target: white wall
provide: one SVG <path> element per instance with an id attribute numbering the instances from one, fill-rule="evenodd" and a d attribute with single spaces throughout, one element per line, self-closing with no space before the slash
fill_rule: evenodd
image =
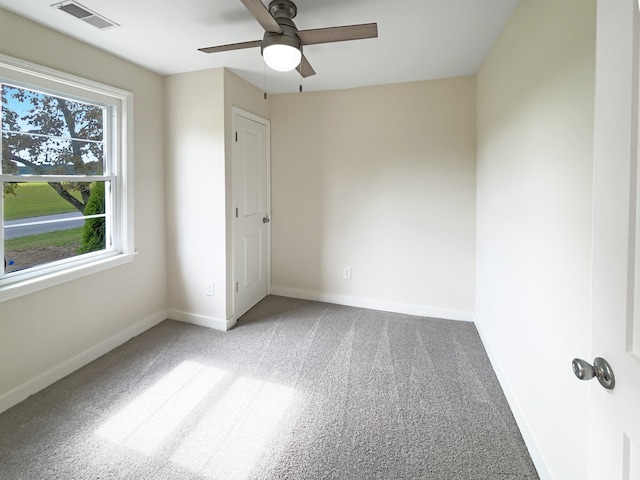
<path id="1" fill-rule="evenodd" d="M 132 263 L 9 301 L 0 304 L 0 411 L 67 374 L 166 317 L 166 292 L 164 176 L 162 134 L 162 81 L 159 76 L 94 48 L 0 9 L 0 52 L 48 67 L 134 92 L 134 110 L 135 246 L 139 253 Z"/>
<path id="2" fill-rule="evenodd" d="M 590 358 L 590 296 L 594 74 L 595 62 L 595 0 L 522 0 L 477 76 L 478 159 L 477 164 L 477 324 L 543 479 L 587 479 L 586 467 L 588 398 L 585 385 L 575 379 L 570 366 L 572 357 Z"/>
<path id="3" fill-rule="evenodd" d="M 459 78 L 325 92 L 271 95 L 272 145 L 272 292 L 281 294 L 411 313 L 470 320 L 474 309 L 475 280 L 475 82 L 473 77 Z M 352 267 L 352 280 L 342 279 L 343 266 Z"/>
<path id="4" fill-rule="evenodd" d="M 167 189 L 167 228 L 170 318 L 204 324 L 216 328 L 226 329 L 227 310 L 226 303 L 226 267 L 225 198 L 226 192 L 225 161 L 224 74 L 223 68 L 165 77 L 165 105 Z M 206 296 L 206 281 L 213 281 L 215 285 L 215 296 Z"/>
<path id="5" fill-rule="evenodd" d="M 167 164 L 167 199 L 169 294 L 169 314 L 171 318 L 224 330 L 230 328 L 235 322 L 233 311 L 233 292 L 228 286 L 232 285 L 232 229 L 231 130 L 231 107 L 236 106 L 255 114 L 268 118 L 268 103 L 264 100 L 262 92 L 228 70 L 214 69 L 165 77 L 165 112 Z M 215 284 L 215 296 L 206 296 L 206 284 L 209 280 Z"/>

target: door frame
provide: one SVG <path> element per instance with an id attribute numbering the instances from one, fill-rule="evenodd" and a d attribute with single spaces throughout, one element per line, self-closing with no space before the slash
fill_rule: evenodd
<path id="1" fill-rule="evenodd" d="M 235 285 L 236 281 L 236 244 L 237 237 L 235 217 L 235 174 L 235 134 L 237 131 L 237 117 L 240 116 L 265 126 L 266 136 L 265 140 L 266 172 L 266 214 L 271 220 L 271 189 L 270 120 L 264 118 L 244 110 L 235 106 L 231 107 L 232 118 L 231 141 L 232 141 L 231 156 L 231 201 L 229 213 L 232 220 L 231 253 L 231 282 L 229 286 L 233 298 L 232 305 L 233 313 L 232 317 L 233 323 L 237 322 L 238 318 L 237 314 Z M 271 294 L 271 222 L 266 224 L 265 240 L 266 238 L 266 295 Z"/>

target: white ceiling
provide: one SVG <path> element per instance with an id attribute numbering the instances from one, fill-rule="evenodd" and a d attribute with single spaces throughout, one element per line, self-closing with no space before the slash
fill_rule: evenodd
<path id="1" fill-rule="evenodd" d="M 295 21 L 299 30 L 361 23 L 378 22 L 379 38 L 304 47 L 305 55 L 318 74 L 302 80 L 304 91 L 338 89 L 369 85 L 406 82 L 471 74 L 476 72 L 519 0 L 294 0 L 299 8 Z M 225 66 L 261 89 L 265 84 L 265 68 L 258 48 L 208 54 L 196 50 L 201 47 L 261 39 L 264 31 L 239 0 L 78 0 L 81 4 L 120 25 L 116 28 L 101 30 L 49 6 L 60 0 L 0 0 L 0 6 L 11 11 L 162 74 L 172 74 Z M 281 73 L 266 69 L 266 84 L 268 93 L 297 92 L 300 79 L 296 71 Z"/>

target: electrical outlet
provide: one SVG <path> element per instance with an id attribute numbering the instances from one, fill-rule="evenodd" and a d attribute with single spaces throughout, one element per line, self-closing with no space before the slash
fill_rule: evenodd
<path id="1" fill-rule="evenodd" d="M 206 282 L 206 295 L 209 296 L 214 296 L 215 294 L 214 283 L 213 281 L 210 281 Z"/>
<path id="2" fill-rule="evenodd" d="M 343 267 L 343 278 L 349 280 L 351 279 L 351 268 L 349 267 Z"/>

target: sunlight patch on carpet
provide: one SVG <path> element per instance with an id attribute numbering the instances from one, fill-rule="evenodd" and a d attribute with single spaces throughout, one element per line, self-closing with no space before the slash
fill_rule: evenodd
<path id="1" fill-rule="evenodd" d="M 184 428 L 186 417 L 197 407 L 204 411 L 201 418 L 178 442 L 169 460 L 179 466 L 206 478 L 223 478 L 227 480 L 245 480 L 256 466 L 264 450 L 277 433 L 294 397 L 295 389 L 274 383 L 240 376 L 234 381 L 227 380 L 210 407 L 202 403 L 230 373 L 225 370 L 190 361 L 185 361 L 107 420 L 95 433 L 100 437 L 148 456 L 156 455 L 163 445 L 178 440 L 171 435 L 180 435 L 179 430 Z"/>
<path id="2" fill-rule="evenodd" d="M 295 389 L 264 381 L 241 377 L 229 389 L 221 400 L 206 414 L 193 431 L 171 457 L 171 461 L 207 478 L 224 478 L 228 480 L 243 480 L 251 473 L 268 443 L 276 434 L 294 396 Z"/>
<path id="3" fill-rule="evenodd" d="M 224 370 L 207 366 L 191 361 L 185 361 L 113 416 L 95 432 L 98 436 L 145 454 L 150 455 L 171 435 L 187 416 L 215 387 L 228 373 Z"/>

